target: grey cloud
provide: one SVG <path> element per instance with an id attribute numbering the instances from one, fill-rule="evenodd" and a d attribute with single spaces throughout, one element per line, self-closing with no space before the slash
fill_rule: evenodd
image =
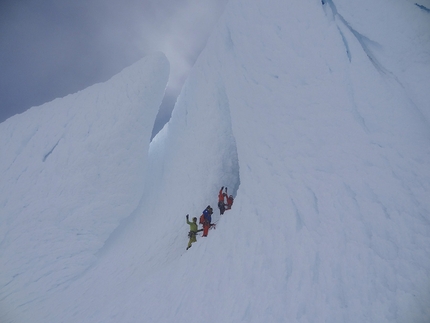
<path id="1" fill-rule="evenodd" d="M 163 51 L 171 62 L 172 73 L 167 93 L 160 114 L 164 121 L 170 114 L 172 106 L 188 71 L 203 47 L 210 30 L 226 4 L 226 0 L 75 0 L 3 0 L 0 7 L 0 122 L 14 114 L 19 113 L 28 108 L 77 91 L 97 82 L 104 81 L 125 67 L 152 51 Z"/>

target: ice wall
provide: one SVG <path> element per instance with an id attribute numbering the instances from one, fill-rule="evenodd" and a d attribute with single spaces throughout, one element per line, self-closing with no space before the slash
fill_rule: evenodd
<path id="1" fill-rule="evenodd" d="M 169 125 L 166 142 L 178 142 L 178 148 L 173 155 L 181 157 L 166 159 L 164 167 L 166 196 L 160 196 L 160 207 L 173 201 L 175 193 L 181 196 L 181 206 L 196 200 L 180 190 L 188 183 L 195 183 L 208 176 L 195 168 L 202 157 L 197 147 L 211 147 L 212 142 L 200 132 L 202 120 L 214 110 L 205 107 L 227 103 L 237 154 L 240 183 L 234 210 L 219 221 L 216 233 L 202 240 L 184 256 L 193 266 L 176 266 L 150 278 L 153 286 L 169 277 L 173 285 L 150 292 L 153 298 L 167 300 L 155 312 L 153 302 L 146 298 L 141 311 L 153 320 L 165 322 L 173 320 L 224 322 L 285 322 L 381 322 L 426 321 L 429 316 L 429 211 L 430 155 L 427 92 L 420 90 L 428 86 L 428 15 L 413 3 L 397 2 L 392 7 L 386 1 L 351 4 L 341 1 L 271 1 L 267 2 L 230 1 L 225 14 L 195 66 Z M 212 179 L 206 186 L 195 185 L 205 191 L 210 186 L 215 194 L 217 188 Z M 186 301 L 197 308 L 191 317 Z M 208 308 L 198 306 L 202 300 L 208 300 Z M 401 31 L 401 41 L 396 43 L 397 31 Z M 177 225 L 179 220 L 163 213 Z M 181 181 L 175 183 L 179 168 Z M 207 167 L 220 178 L 220 172 Z"/>

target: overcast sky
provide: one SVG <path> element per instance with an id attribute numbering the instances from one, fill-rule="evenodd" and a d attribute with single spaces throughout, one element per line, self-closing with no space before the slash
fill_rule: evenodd
<path id="1" fill-rule="evenodd" d="M 171 76 L 169 88 L 159 118 L 161 123 L 167 121 L 178 93 L 188 72 L 204 45 L 214 24 L 222 12 L 228 0 L 1 0 L 0 5 L 0 122 L 17 113 L 21 113 L 27 109 L 80 90 L 97 82 L 104 81 L 152 51 L 160 50 L 166 54 L 171 64 Z"/>

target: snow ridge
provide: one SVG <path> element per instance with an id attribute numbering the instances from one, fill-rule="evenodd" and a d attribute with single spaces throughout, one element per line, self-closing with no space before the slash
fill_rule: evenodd
<path id="1" fill-rule="evenodd" d="M 162 53 L 147 57 L 103 84 L 97 84 L 85 90 L 31 109 L 0 124 L 1 156 L 0 169 L 2 194 L 0 216 L 2 220 L 0 236 L 2 274 L 0 280 L 0 297 L 2 301 L 1 322 L 21 322 L 16 318 L 23 314 L 22 322 L 35 318 L 29 308 L 36 307 L 44 308 L 42 301 L 62 291 L 79 277 L 84 270 L 95 261 L 94 255 L 121 220 L 136 207 L 143 192 L 142 184 L 151 129 L 167 83 L 169 68 L 167 60 Z"/>

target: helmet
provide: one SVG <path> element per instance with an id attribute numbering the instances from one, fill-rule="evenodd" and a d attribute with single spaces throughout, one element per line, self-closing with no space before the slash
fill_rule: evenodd
<path id="1" fill-rule="evenodd" d="M 197 220 L 197 218 L 195 217 L 193 217 L 193 222 L 196 222 Z"/>

